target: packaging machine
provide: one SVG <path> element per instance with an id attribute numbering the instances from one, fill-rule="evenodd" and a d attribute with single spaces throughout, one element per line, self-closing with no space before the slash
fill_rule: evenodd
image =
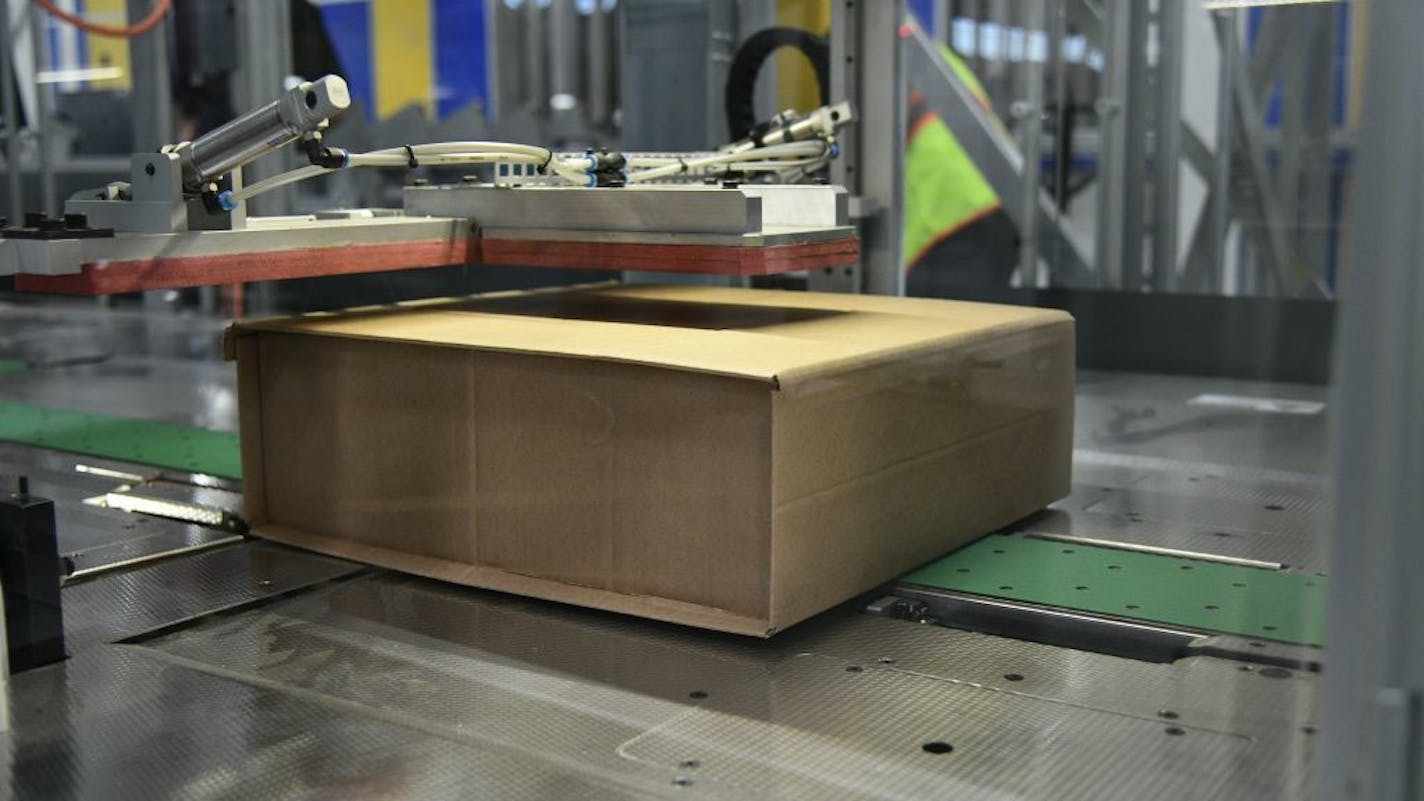
<path id="1" fill-rule="evenodd" d="M 1302 312 L 1260 298 L 1243 301 L 1245 323 L 1202 297 L 1185 300 L 1148 294 L 1149 312 L 1097 318 L 1088 358 L 1118 355 L 1116 367 L 1079 371 L 1071 495 L 1045 509 L 766 641 L 753 640 L 424 580 L 249 538 L 243 532 L 235 379 L 220 358 L 220 321 L 67 305 L 0 305 L 0 474 L 29 477 L 20 505 L 53 499 L 67 659 L 12 676 L 3 782 L 17 797 L 976 798 L 1302 798 L 1317 788 L 1322 718 L 1324 644 L 1364 633 L 1326 630 L 1330 428 L 1341 423 L 1321 365 L 1333 310 L 1307 309 L 1291 348 L 1245 336 Z M 322 122 L 343 105 L 341 87 L 318 81 L 243 119 L 239 132 L 135 157 L 127 180 L 74 198 L 62 218 L 15 220 L 0 242 L 0 265 L 22 290 L 82 295 L 465 264 L 695 271 L 742 278 L 811 269 L 811 285 L 876 263 L 864 286 L 892 292 L 899 260 L 890 236 L 897 160 L 868 142 L 900 135 L 892 94 L 853 106 L 869 126 L 841 131 L 850 106 L 780 120 L 781 134 L 707 153 L 420 150 L 343 155 L 325 140 Z M 307 153 L 306 177 L 359 165 L 401 170 L 451 157 L 480 164 L 471 179 L 404 187 L 400 209 L 353 209 L 277 218 L 250 216 L 241 167 L 256 141 Z M 922 33 L 902 26 L 897 4 L 839 3 L 833 39 L 858 57 L 835 81 L 858 100 L 888 79 L 887 41 L 911 49 L 909 67 L 927 67 Z M 997 160 L 988 172 L 1018 220 L 1062 245 L 1073 279 L 1094 278 L 1035 181 L 1011 195 L 1022 161 L 1001 129 L 964 111 L 943 116 L 974 155 Z M 834 184 L 764 184 L 749 173 L 747 151 L 784 145 L 800 145 L 766 167 L 793 180 L 843 146 L 861 160 L 831 162 Z M 1257 349 L 1316 353 L 1311 364 L 1264 378 L 1189 375 L 1207 359 L 1235 368 Z M 1211 329 L 1183 368 L 1160 329 Z M 1399 731 L 1369 742 L 1415 743 L 1401 713 Z M 929 99 L 946 104 L 965 92 L 935 86 Z"/>
<path id="2" fill-rule="evenodd" d="M 1309 512 L 1322 502 L 1323 397 L 1316 387 L 1089 373 L 1080 380 L 1074 493 L 1049 509 L 764 643 L 404 577 L 243 537 L 232 376 L 210 364 L 217 325 L 107 314 L 17 309 L 6 313 L 0 335 L 17 357 L 0 394 L 0 471 L 29 476 L 27 496 L 55 499 L 68 660 L 14 675 L 9 786 L 46 797 L 105 796 L 346 795 L 549 797 L 1130 797 L 1295 798 L 1310 780 L 1325 583 Z M 341 107 L 342 86 L 328 77 L 230 125 L 253 133 L 209 168 L 205 140 L 134 158 L 131 181 L 70 201 L 67 218 L 8 230 L 1 250 L 22 288 L 83 294 L 473 262 L 692 269 L 736 276 L 854 263 L 859 252 L 843 189 L 826 185 L 722 184 L 638 185 L 636 169 L 681 173 L 683 163 L 738 155 L 627 155 L 616 169 L 604 154 L 476 153 L 500 164 L 489 182 L 406 187 L 404 209 L 347 211 L 271 220 L 244 216 L 239 165 L 257 138 L 275 147 L 306 137 L 314 174 L 351 159 L 316 139 L 327 111 Z M 1248 414 L 1195 402 L 1203 396 L 1284 398 L 1282 405 Z M 582 165 L 589 187 L 547 168 L 556 158 Z M 820 127 L 798 123 L 828 145 L 837 125 L 824 110 Z M 379 156 L 399 166 L 422 150 Z M 28 332 L 75 331 L 67 342 Z"/>

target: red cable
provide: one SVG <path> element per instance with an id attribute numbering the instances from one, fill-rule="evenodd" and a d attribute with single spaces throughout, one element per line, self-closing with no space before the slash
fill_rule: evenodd
<path id="1" fill-rule="evenodd" d="M 35 4 L 51 15 L 89 33 L 100 36 L 120 38 L 132 38 L 147 33 L 161 23 L 171 7 L 172 0 L 156 0 L 147 16 L 135 25 L 127 26 L 112 26 L 92 22 L 57 7 L 52 0 L 34 0 Z"/>

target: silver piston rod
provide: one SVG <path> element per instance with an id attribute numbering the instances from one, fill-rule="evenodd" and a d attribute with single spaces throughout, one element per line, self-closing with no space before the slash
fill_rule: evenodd
<path id="1" fill-rule="evenodd" d="M 176 145 L 171 149 L 180 156 L 186 190 L 197 191 L 209 182 L 320 129 L 330 118 L 351 106 L 347 84 L 340 76 L 328 75 L 314 81 L 299 84 L 268 105 L 247 113 L 192 141 Z"/>

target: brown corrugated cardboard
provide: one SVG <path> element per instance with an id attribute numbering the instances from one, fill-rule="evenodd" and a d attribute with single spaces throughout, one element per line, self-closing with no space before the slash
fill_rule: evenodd
<path id="1" fill-rule="evenodd" d="M 1071 318 L 1058 311 L 944 301 L 701 287 L 609 286 L 434 301 L 235 325 L 226 350 L 237 361 L 247 514 L 255 533 L 275 540 L 441 579 L 740 633 L 767 636 L 1049 503 L 1067 493 L 1072 431 L 1073 338 Z"/>

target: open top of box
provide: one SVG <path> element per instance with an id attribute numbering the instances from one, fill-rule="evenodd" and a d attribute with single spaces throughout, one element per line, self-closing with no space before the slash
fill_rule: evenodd
<path id="1" fill-rule="evenodd" d="M 975 303 L 844 294 L 821 294 L 691 286 L 605 284 L 585 287 L 440 299 L 240 323 L 233 331 L 271 331 L 385 341 L 436 344 L 481 350 L 555 355 L 560 357 L 647 365 L 765 381 L 785 388 L 805 377 L 857 368 L 863 364 L 921 349 L 984 339 L 1071 318 L 1059 311 Z M 649 337 L 647 326 L 663 329 Z M 226 352 L 234 358 L 230 334 Z"/>

